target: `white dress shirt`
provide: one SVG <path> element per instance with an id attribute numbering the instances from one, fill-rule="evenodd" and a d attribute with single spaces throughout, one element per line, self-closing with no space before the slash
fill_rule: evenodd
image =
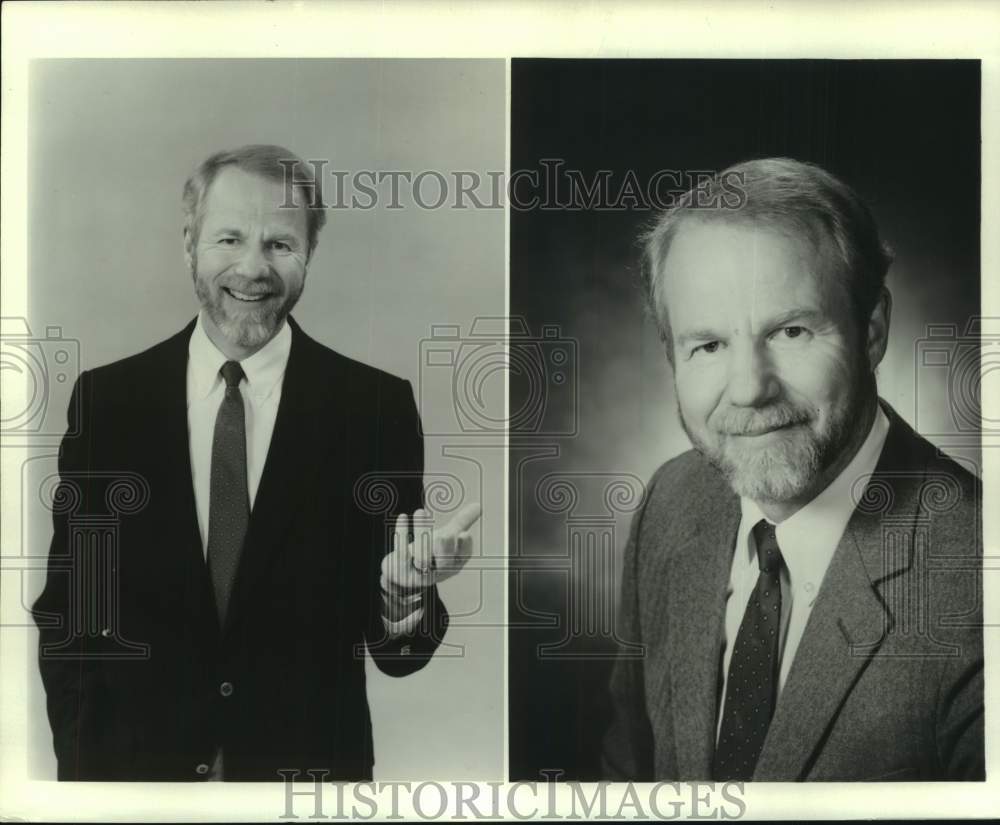
<path id="1" fill-rule="evenodd" d="M 203 550 L 207 554 L 212 450 L 215 424 L 220 405 L 225 395 L 225 383 L 219 371 L 228 358 L 210 340 L 204 328 L 204 315 L 200 313 L 189 343 L 187 377 L 187 405 L 192 478 Z M 286 322 L 280 330 L 264 347 L 240 363 L 246 377 L 240 386 L 245 408 L 248 489 L 251 510 L 255 500 L 273 431 L 282 390 L 282 383 L 291 347 L 291 330 Z"/>
<path id="2" fill-rule="evenodd" d="M 889 421 L 879 407 L 869 434 L 852 460 L 830 485 L 811 501 L 775 527 L 776 537 L 784 562 L 781 571 L 782 620 L 779 647 L 780 666 L 777 691 L 780 695 L 826 572 L 856 505 L 851 488 L 858 478 L 873 473 L 889 430 Z M 756 548 L 752 530 L 755 524 L 766 517 L 754 501 L 741 497 L 742 513 L 732 562 L 726 603 L 722 669 L 723 679 L 717 735 L 721 726 L 722 711 L 732 651 L 750 596 L 755 588 L 759 573 Z"/>
<path id="3" fill-rule="evenodd" d="M 204 328 L 204 314 L 200 313 L 189 343 L 189 355 L 187 371 L 187 406 L 192 478 L 203 553 L 207 554 L 212 449 L 216 417 L 225 393 L 225 382 L 220 373 L 221 367 L 228 359 L 209 338 Z M 273 432 L 282 391 L 282 385 L 291 347 L 291 329 L 285 322 L 278 333 L 256 353 L 240 362 L 246 377 L 240 384 L 245 410 L 248 488 L 251 510 L 257 493 Z M 383 616 L 383 623 L 390 636 L 405 635 L 414 629 L 422 617 L 422 604 L 419 596 L 411 596 L 402 600 L 415 606 L 413 612 L 397 621 L 390 621 Z"/>
<path id="4" fill-rule="evenodd" d="M 219 371 L 228 359 L 209 338 L 204 327 L 204 314 L 200 313 L 189 343 L 186 379 L 189 444 L 194 494 L 203 552 L 207 556 L 210 505 L 211 463 L 215 423 L 225 392 L 225 382 Z M 253 507 L 274 429 L 292 338 L 289 325 L 285 322 L 276 335 L 256 353 L 240 362 L 246 378 L 239 384 L 245 410 L 248 489 L 251 511 Z M 416 610 L 398 621 L 390 622 L 383 616 L 382 621 L 390 637 L 410 633 L 420 621 L 423 611 L 419 599 L 413 599 Z M 218 781 L 222 778 L 224 757 L 219 748 L 206 779 Z"/>

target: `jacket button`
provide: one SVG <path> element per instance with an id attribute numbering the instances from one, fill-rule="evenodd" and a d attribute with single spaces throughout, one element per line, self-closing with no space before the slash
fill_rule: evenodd
<path id="1" fill-rule="evenodd" d="M 220 694 L 224 697 L 228 697 L 231 696 L 234 690 L 234 687 L 232 683 L 228 681 L 225 681 L 220 684 L 219 689 Z"/>
<path id="2" fill-rule="evenodd" d="M 108 638 L 112 635 L 112 631 L 110 627 L 104 627 L 100 632 L 102 637 Z"/>
<path id="3" fill-rule="evenodd" d="M 200 775 L 205 775 L 209 772 L 210 768 L 208 764 L 204 763 L 199 763 L 195 769 L 196 773 Z"/>

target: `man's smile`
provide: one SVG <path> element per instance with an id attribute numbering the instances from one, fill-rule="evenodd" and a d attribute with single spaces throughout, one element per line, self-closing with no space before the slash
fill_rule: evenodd
<path id="1" fill-rule="evenodd" d="M 252 294 L 226 287 L 222 287 L 223 291 L 232 298 L 238 301 L 246 303 L 252 303 L 259 302 L 267 298 L 272 297 L 274 293 L 270 292 L 265 292 Z"/>
<path id="2" fill-rule="evenodd" d="M 739 433 L 733 433 L 727 434 L 731 437 L 753 440 L 763 439 L 768 436 L 784 433 L 800 426 L 801 425 L 792 423 L 783 425 L 766 427 L 755 430 Z"/>

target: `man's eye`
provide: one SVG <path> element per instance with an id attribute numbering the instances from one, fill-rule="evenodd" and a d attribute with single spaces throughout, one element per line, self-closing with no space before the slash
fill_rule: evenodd
<path id="1" fill-rule="evenodd" d="M 808 332 L 804 327 L 793 325 L 780 328 L 774 336 L 780 341 L 786 341 L 805 338 Z"/>
<path id="2" fill-rule="evenodd" d="M 238 242 L 237 238 L 230 237 L 226 237 L 218 240 L 219 245 L 228 246 L 236 245 Z"/>
<path id="3" fill-rule="evenodd" d="M 713 354 L 718 351 L 721 345 L 720 341 L 710 341 L 695 348 L 692 352 L 695 354 L 702 352 L 706 354 Z"/>
<path id="4" fill-rule="evenodd" d="M 291 251 L 290 245 L 284 242 L 278 241 L 272 241 L 269 246 L 276 251 L 281 252 L 287 252 Z"/>

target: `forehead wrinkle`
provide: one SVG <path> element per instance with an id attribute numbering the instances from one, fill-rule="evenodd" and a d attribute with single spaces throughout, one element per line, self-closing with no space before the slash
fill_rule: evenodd
<path id="1" fill-rule="evenodd" d="M 730 242 L 716 247 L 711 236 L 678 236 L 674 250 L 682 253 L 681 267 L 665 266 L 664 287 L 672 280 L 682 291 L 676 298 L 687 295 L 686 319 L 674 318 L 677 341 L 690 337 L 697 331 L 742 335 L 746 331 L 757 334 L 762 324 L 772 325 L 795 314 L 803 316 L 830 316 L 836 314 L 829 291 L 831 258 L 820 251 L 813 240 L 766 225 L 698 222 L 695 227 L 711 231 L 716 225 L 736 231 Z M 702 248 L 712 250 L 702 257 Z"/>
<path id="2" fill-rule="evenodd" d="M 796 315 L 815 315 L 828 308 L 828 268 L 815 239 L 788 231 L 782 227 L 747 225 L 749 240 L 750 282 L 748 295 L 750 330 L 756 330 Z M 760 261 L 764 246 L 769 247 L 772 270 L 776 277 L 768 278 Z M 780 238 L 787 242 L 780 245 L 773 242 Z"/>
<path id="3" fill-rule="evenodd" d="M 251 234 L 257 229 L 264 237 L 286 237 L 304 241 L 306 233 L 305 221 L 300 222 L 290 215 L 282 220 L 276 219 L 283 214 L 266 212 L 258 208 L 249 207 L 244 209 L 230 208 L 223 210 L 210 210 L 205 213 L 205 224 L 212 234 L 232 229 L 243 235 Z"/>

